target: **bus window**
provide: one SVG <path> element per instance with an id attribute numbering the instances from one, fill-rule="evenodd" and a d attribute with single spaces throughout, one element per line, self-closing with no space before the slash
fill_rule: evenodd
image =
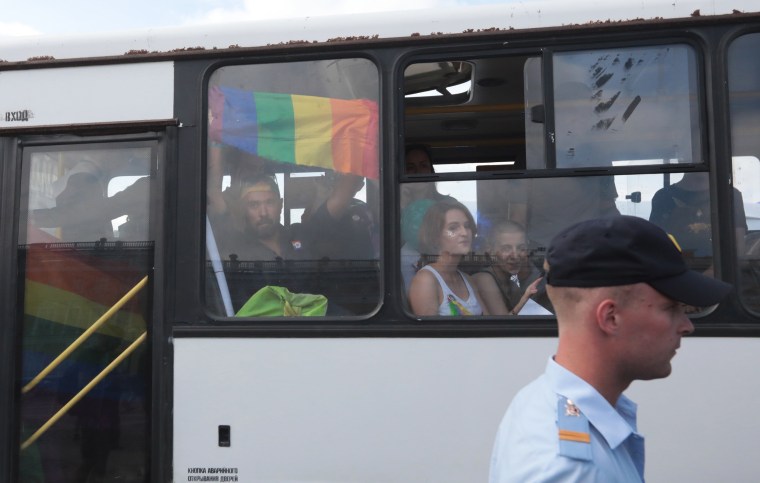
<path id="1" fill-rule="evenodd" d="M 426 286 L 414 280 L 425 265 L 430 265 L 447 285 L 429 297 L 440 310 L 437 315 L 474 315 L 465 303 L 470 293 L 469 288 L 457 292 L 457 278 L 448 276 L 460 271 L 479 298 L 487 315 L 549 315 L 553 310 L 540 280 L 544 272 L 544 259 L 549 242 L 559 231 L 573 223 L 606 214 L 623 214 L 648 219 L 672 235 L 690 268 L 709 275 L 713 274 L 713 236 L 707 172 L 577 176 L 544 178 L 410 183 L 402 184 L 402 194 L 408 191 L 428 194 L 408 202 L 401 214 L 401 271 L 410 310 L 416 315 L 436 315 L 421 308 L 420 298 Z M 433 213 L 440 207 L 458 210 L 475 221 L 469 237 L 452 232 L 442 224 L 443 217 Z M 467 246 L 458 252 L 445 252 L 446 236 L 454 236 Z M 455 298 L 467 311 L 442 299 L 450 291 L 460 298 Z M 430 238 L 430 228 L 440 231 L 440 242 Z M 433 289 L 438 287 L 426 273 L 419 280 L 429 280 Z M 568 196 L 575 200 L 572 204 L 561 203 Z M 689 313 L 700 316 L 703 312 L 695 308 Z M 742 216 L 737 218 L 737 227 L 745 222 Z M 739 201 L 742 194 L 735 192 Z"/>
<path id="2" fill-rule="evenodd" d="M 375 65 L 364 59 L 340 59 L 289 63 L 224 66 L 210 76 L 208 92 L 208 206 L 206 302 L 210 312 L 221 316 L 260 317 L 329 315 L 336 316 L 363 316 L 374 310 L 380 302 L 379 267 L 379 221 L 378 75 Z M 229 176 L 227 187 L 222 181 Z"/>
<path id="3" fill-rule="evenodd" d="M 427 147 L 436 172 L 468 172 L 478 170 L 514 170 L 526 168 L 526 159 L 544 159 L 543 102 L 540 58 L 533 56 L 503 56 L 497 57 L 458 59 L 454 61 L 413 63 L 406 67 L 404 74 L 405 102 L 405 141 L 408 146 L 421 145 Z"/>
<path id="4" fill-rule="evenodd" d="M 406 67 L 404 73 L 405 109 L 405 137 L 406 147 L 402 172 L 408 175 L 423 174 L 410 166 L 411 157 L 418 159 L 423 152 L 433 168 L 429 174 L 488 171 L 515 171 L 544 166 L 544 116 L 540 58 L 536 55 L 511 55 L 413 63 Z M 453 181 L 439 182 L 407 180 L 400 186 L 401 230 L 401 270 L 405 299 L 414 315 L 455 314 L 469 313 L 472 309 L 423 302 L 428 307 L 420 309 L 422 285 L 413 281 L 419 270 L 428 265 L 421 276 L 429 279 L 428 289 L 434 286 L 432 275 L 449 277 L 440 262 L 443 253 L 437 240 L 431 239 L 432 225 L 427 212 L 439 210 L 437 205 L 459 204 L 454 211 L 473 219 L 469 254 L 458 261 L 458 269 L 469 277 L 481 263 L 483 238 L 476 233 L 503 214 L 502 192 L 484 189 L 481 181 Z M 527 257 L 522 257 L 523 269 L 528 270 Z M 468 278 L 466 286 L 476 282 Z M 468 294 L 470 290 L 464 289 L 459 293 Z M 549 313 L 539 307 L 539 313 Z"/>
<path id="5" fill-rule="evenodd" d="M 147 225 L 144 221 L 147 211 L 135 212 L 133 209 L 131 213 L 125 214 L 111 220 L 112 228 L 116 239 L 123 240 L 143 240 L 148 239 Z M 149 180 L 144 176 L 118 176 L 111 179 L 107 185 L 106 195 L 109 199 L 115 196 L 124 196 L 124 192 L 128 192 L 137 186 L 141 186 L 145 189 Z M 138 222 L 141 213 L 143 216 L 143 222 Z"/>
<path id="6" fill-rule="evenodd" d="M 92 145 L 35 146 L 23 149 L 21 216 L 18 242 L 20 319 L 21 331 L 19 437 L 21 444 L 18 481 L 145 481 L 148 473 L 150 363 L 146 340 L 151 321 L 152 300 L 148 283 L 152 274 L 154 245 L 150 230 L 151 182 L 157 161 L 157 142 L 151 141 Z M 111 363 L 122 356 L 117 366 Z"/>
<path id="7" fill-rule="evenodd" d="M 149 198 L 149 178 L 138 173 L 149 172 L 150 148 L 131 149 L 108 149 L 37 151 L 33 153 L 30 161 L 32 166 L 29 199 L 29 242 L 34 242 L 39 236 L 48 235 L 57 241 L 70 242 L 95 242 L 104 239 L 108 241 L 147 240 L 146 223 Z M 139 226 L 142 231 L 134 232 L 134 228 Z"/>
<path id="8" fill-rule="evenodd" d="M 738 257 L 741 274 L 739 293 L 744 305 L 754 312 L 760 312 L 760 160 L 760 139 L 758 139 L 756 126 L 760 123 L 760 65 L 755 54 L 760 46 L 760 34 L 750 34 L 738 38 L 731 44 L 728 53 L 729 96 L 734 187 L 741 192 L 741 204 L 737 207 L 737 199 L 734 199 L 735 217 L 740 207 L 746 215 L 747 222 L 744 226 L 747 234 L 742 238 L 737 224 L 737 241 L 741 242 Z"/>
<path id="9" fill-rule="evenodd" d="M 407 145 L 427 144 L 436 172 L 501 171 L 548 168 L 545 153 L 546 121 L 553 112 L 554 128 L 550 134 L 555 143 L 556 168 L 609 167 L 614 159 L 650 160 L 650 164 L 702 163 L 695 52 L 684 44 L 599 51 L 561 52 L 553 54 L 552 109 L 547 111 L 544 102 L 541 59 L 536 56 L 517 56 L 461 59 L 456 61 L 409 64 L 405 71 L 405 133 Z"/>
<path id="10" fill-rule="evenodd" d="M 623 213 L 651 220 L 675 235 L 692 269 L 711 274 L 713 270 L 713 225 L 708 172 L 651 174 L 653 165 L 703 163 L 697 89 L 697 62 L 694 50 L 684 44 L 588 51 L 568 51 L 552 53 L 552 80 L 548 87 L 542 83 L 542 59 L 538 56 L 513 56 L 469 58 L 445 62 L 412 63 L 405 69 L 405 136 L 407 149 L 424 146 L 433 163 L 433 172 L 422 175 L 404 165 L 407 175 L 401 183 L 401 272 L 411 311 L 417 315 L 434 315 L 434 303 L 421 310 L 414 306 L 425 287 L 413 282 L 424 264 L 440 268 L 438 247 L 421 247 L 426 215 L 432 207 L 451 199 L 461 202 L 475 219 L 470 251 L 456 262 L 459 269 L 472 277 L 476 292 L 483 281 L 484 299 L 495 298 L 500 292 L 506 300 L 483 312 L 498 315 L 551 313 L 551 305 L 544 298 L 539 308 L 519 310 L 520 295 L 536 289 L 533 300 L 542 298 L 540 285 L 530 286 L 542 270 L 545 252 L 556 232 L 578 221 Z M 545 170 L 556 168 L 606 168 L 591 175 L 563 172 L 547 176 Z M 449 173 L 477 173 L 472 181 L 447 181 Z M 441 282 L 423 274 L 429 294 L 434 294 Z M 640 167 L 643 173 L 618 175 L 616 169 Z M 546 156 L 546 138 L 555 144 L 555 156 Z M 461 288 L 458 277 L 437 273 Z M 544 89 L 549 87 L 552 103 L 546 108 Z M 483 179 L 487 171 L 509 179 Z M 439 315 L 458 313 L 441 305 Z M 484 270 L 493 275 L 479 277 Z"/>
<path id="11" fill-rule="evenodd" d="M 662 46 L 578 52 L 556 53 L 553 57 L 553 85 L 556 143 L 556 167 L 561 168 L 608 166 L 615 159 L 649 159 L 656 163 L 702 163 L 699 127 L 699 112 L 697 100 L 697 71 L 694 51 L 690 47 L 682 45 L 666 45 Z"/>

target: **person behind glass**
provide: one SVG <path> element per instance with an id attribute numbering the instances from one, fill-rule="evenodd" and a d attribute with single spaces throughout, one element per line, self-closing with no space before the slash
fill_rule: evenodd
<path id="1" fill-rule="evenodd" d="M 436 202 L 444 200 L 457 201 L 449 196 L 438 192 L 434 181 L 427 181 L 419 183 L 405 183 L 400 186 L 401 223 L 402 227 L 401 269 L 404 283 L 405 294 L 408 290 L 412 279 L 420 267 L 420 254 L 418 244 L 418 234 L 421 221 L 428 207 Z M 429 149 L 426 145 L 418 144 L 406 146 L 404 163 L 406 174 L 434 174 L 434 169 Z"/>
<path id="2" fill-rule="evenodd" d="M 302 216 L 302 225 L 300 229 L 309 243 L 310 254 L 319 259 L 326 258 L 334 260 L 369 260 L 376 259 L 379 251 L 376 246 L 374 217 L 366 203 L 356 198 L 357 193 L 364 187 L 365 181 L 361 176 L 345 173 L 328 172 L 324 179 L 329 182 L 329 193 L 326 199 L 315 208 L 308 207 Z"/>
<path id="3" fill-rule="evenodd" d="M 439 201 L 427 209 L 419 233 L 419 244 L 424 261 L 430 261 L 422 267 L 413 278 L 409 290 L 409 301 L 414 314 L 420 316 L 447 315 L 488 315 L 468 275 L 457 268 L 463 257 L 470 253 L 476 231 L 476 226 L 472 215 L 464 205 L 456 201 Z"/>
<path id="4" fill-rule="evenodd" d="M 404 288 L 404 294 L 407 294 L 413 278 L 421 266 L 421 257 L 419 243 L 419 235 L 420 227 L 429 207 L 435 204 L 435 201 L 428 199 L 422 199 L 411 202 L 401 213 L 401 238 L 402 244 L 400 252 L 401 264 L 401 271 Z"/>
<path id="5" fill-rule="evenodd" d="M 209 153 L 207 196 L 207 213 L 210 219 L 221 259 L 231 259 L 235 256 L 238 261 L 269 261 L 279 259 L 294 259 L 298 260 L 309 258 L 304 242 L 287 227 L 283 226 L 280 222 L 283 206 L 283 201 L 277 181 L 274 175 L 265 170 L 265 161 L 259 158 L 242 164 L 235 170 L 231 185 L 227 190 L 222 191 L 223 165 L 223 147 L 216 145 L 211 145 Z"/>
<path id="6" fill-rule="evenodd" d="M 143 177 L 111 196 L 107 196 L 109 182 L 114 176 L 114 172 L 121 162 L 128 163 L 132 159 L 118 157 L 129 153 L 110 152 L 108 161 L 96 156 L 84 156 L 69 170 L 51 186 L 55 194 L 55 207 L 33 210 L 30 222 L 38 228 L 60 228 L 60 240 L 72 242 L 94 242 L 102 239 L 115 240 L 115 235 L 112 220 L 124 215 L 129 215 L 131 219 L 147 217 L 147 200 L 150 195 L 150 177 Z M 122 227 L 120 238 L 126 240 L 125 231 Z M 136 239 L 144 239 L 148 234 L 142 234 Z"/>
<path id="7" fill-rule="evenodd" d="M 684 311 L 686 305 L 707 306 L 717 304 L 728 295 L 731 285 L 689 269 L 675 243 L 661 228 L 641 218 L 621 215 L 581 222 L 564 229 L 552 240 L 547 253 L 547 290 L 557 315 L 559 338 L 555 355 L 549 358 L 544 374 L 524 388 L 515 396 L 500 425 L 492 453 L 490 483 L 552 481 L 585 482 L 644 482 L 644 439 L 637 431 L 636 405 L 622 393 L 635 380 L 649 380 L 667 377 L 671 372 L 671 361 L 680 345 L 682 337 L 691 333 L 694 327 Z"/>
<path id="8" fill-rule="evenodd" d="M 673 235 L 681 247 L 691 268 L 702 271 L 707 275 L 713 274 L 712 254 L 712 230 L 708 173 L 700 172 L 690 172 L 683 175 L 682 179 L 673 184 L 658 190 L 652 198 L 652 209 L 649 220 Z M 744 241 L 747 230 L 747 225 L 742 194 L 737 188 L 732 188 L 737 250 L 739 254 L 744 254 Z"/>
<path id="9" fill-rule="evenodd" d="M 542 279 L 541 273 L 530 261 L 528 255 L 528 245 L 524 228 L 517 223 L 506 221 L 494 226 L 487 240 L 487 252 L 493 263 L 471 277 L 490 315 L 517 315 L 525 305 L 538 291 L 538 285 Z"/>
<path id="10" fill-rule="evenodd" d="M 406 174 L 431 174 L 435 172 L 429 147 L 422 144 L 415 144 L 406 146 L 405 155 L 405 170 Z"/>
<path id="11" fill-rule="evenodd" d="M 283 204 L 276 178 L 271 175 L 261 175 L 242 181 L 237 200 L 230 206 L 229 219 L 233 228 L 224 232 L 225 236 L 217 240 L 222 256 L 236 255 L 238 260 L 245 261 L 287 259 L 295 260 L 307 258 L 303 242 L 293 235 L 289 229 L 280 223 Z"/>
<path id="12" fill-rule="evenodd" d="M 438 192 L 434 180 L 414 183 L 402 183 L 400 190 L 400 204 L 402 211 L 411 203 L 418 200 L 427 199 L 436 201 L 453 198 Z M 435 172 L 429 148 L 424 145 L 417 144 L 407 146 L 405 153 L 404 165 L 406 174 L 434 174 Z"/>

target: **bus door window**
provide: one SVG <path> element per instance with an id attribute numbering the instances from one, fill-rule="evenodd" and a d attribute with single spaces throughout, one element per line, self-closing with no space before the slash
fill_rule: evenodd
<path id="1" fill-rule="evenodd" d="M 755 312 L 760 312 L 760 139 L 757 135 L 757 126 L 760 121 L 760 64 L 754 55 L 760 47 L 760 34 L 749 34 L 737 38 L 730 46 L 728 52 L 729 101 L 731 129 L 733 181 L 734 190 L 742 195 L 739 199 L 734 199 L 734 215 L 738 216 L 739 208 L 746 217 L 746 223 L 743 227 L 737 224 L 737 253 L 740 270 L 740 285 L 737 290 L 745 306 Z M 740 228 L 745 228 L 745 236 L 741 237 Z"/>
<path id="2" fill-rule="evenodd" d="M 38 154 L 34 161 L 46 169 L 45 178 L 30 194 L 30 226 L 51 235 L 60 241 L 85 242 L 124 240 L 144 240 L 147 235 L 145 231 L 130 234 L 130 227 L 145 223 L 148 211 L 149 179 L 144 175 L 131 173 L 141 171 L 140 163 L 145 163 L 147 150 L 114 150 L 68 151 Z"/>
<path id="3" fill-rule="evenodd" d="M 79 482 L 84 481 L 147 481 L 150 370 L 146 339 L 151 320 L 151 300 L 149 282 L 152 275 L 154 244 L 150 229 L 151 195 L 150 182 L 156 169 L 158 143 L 151 141 L 106 144 L 29 147 L 23 150 L 22 178 L 23 194 L 18 246 L 20 300 L 24 301 L 20 319 L 22 338 L 21 354 L 20 439 L 19 481 Z M 119 355 L 124 357 L 118 365 L 108 367 Z M 58 358 L 68 347 L 72 349 L 66 357 Z M 90 388 L 86 387 L 96 378 L 100 381 Z"/>
<path id="4" fill-rule="evenodd" d="M 208 206 L 206 303 L 212 313 L 223 316 L 256 317 L 312 315 L 356 316 L 368 315 L 380 302 L 379 267 L 379 128 L 377 68 L 365 59 L 341 59 L 272 64 L 225 66 L 215 71 L 209 80 L 208 155 Z"/>

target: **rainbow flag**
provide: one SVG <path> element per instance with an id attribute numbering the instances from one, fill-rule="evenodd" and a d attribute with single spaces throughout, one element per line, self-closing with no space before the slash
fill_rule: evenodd
<path id="1" fill-rule="evenodd" d="M 209 133 L 211 141 L 240 149 L 246 152 L 276 161 L 329 169 L 345 173 L 351 173 L 376 180 L 379 176 L 378 135 L 378 107 L 375 101 L 360 99 L 347 100 L 303 95 L 259 92 L 254 92 L 228 87 L 212 86 L 209 95 Z"/>
<path id="2" fill-rule="evenodd" d="M 33 378 L 85 330 L 118 301 L 149 271 L 153 257 L 153 247 L 111 254 L 97 251 L 87 252 L 72 248 L 65 248 L 65 244 L 40 244 L 29 244 L 19 252 L 25 271 L 22 379 L 24 384 Z M 98 347 L 123 348 L 147 329 L 146 321 L 150 308 L 149 289 L 145 288 L 127 303 L 86 342 L 86 346 L 76 350 L 69 359 L 52 373 L 53 380 L 71 367 L 83 364 L 103 365 L 101 361 L 90 360 L 96 351 L 85 349 Z"/>
<path id="3" fill-rule="evenodd" d="M 461 315 L 468 316 L 473 314 L 459 302 L 455 299 L 453 295 L 449 294 L 448 296 L 448 300 L 450 315 L 455 316 L 459 316 Z"/>

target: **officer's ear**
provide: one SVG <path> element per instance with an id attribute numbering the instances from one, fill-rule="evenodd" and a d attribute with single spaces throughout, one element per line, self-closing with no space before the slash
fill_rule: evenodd
<path id="1" fill-rule="evenodd" d="M 620 328 L 620 321 L 618 314 L 620 306 L 616 300 L 612 298 L 605 298 L 597 304 L 595 312 L 596 320 L 597 325 L 602 332 L 608 335 L 613 336 L 619 332 Z"/>

